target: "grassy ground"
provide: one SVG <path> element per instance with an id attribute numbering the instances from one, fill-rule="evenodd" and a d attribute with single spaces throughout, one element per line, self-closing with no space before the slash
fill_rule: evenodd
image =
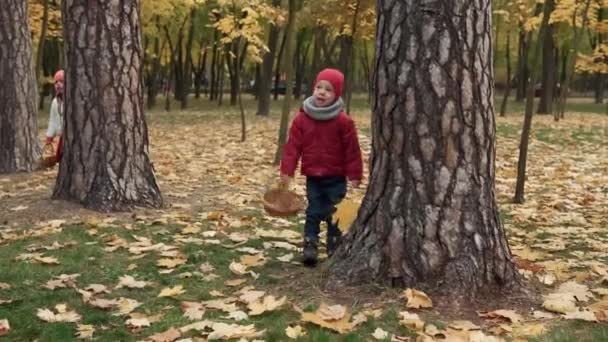
<path id="1" fill-rule="evenodd" d="M 287 296 L 288 302 L 277 310 L 236 322 L 221 311 L 207 308 L 204 318 L 218 322 L 252 324 L 261 333 L 258 339 L 269 341 L 288 341 L 285 328 L 302 324 L 307 333 L 300 341 L 369 341 L 377 327 L 399 336 L 414 336 L 413 332 L 399 324 L 399 312 L 405 310 L 398 294 L 389 289 L 374 302 L 349 292 L 335 298 L 318 289 L 319 271 L 304 269 L 297 261 L 298 252 L 282 248 L 269 248 L 265 243 L 280 241 L 296 244 L 298 239 L 256 236 L 255 231 L 277 232 L 291 230 L 299 234 L 302 228 L 302 216 L 287 222 L 268 219 L 260 208 L 258 197 L 276 170 L 271 164 L 280 104 L 273 101 L 270 119 L 256 118 L 254 100 L 246 97 L 245 104 L 248 114 L 248 142 L 241 144 L 237 109 L 225 105 L 218 107 L 204 99 L 192 100 L 190 109 L 165 112 L 160 108 L 148 112 L 153 159 L 161 188 L 171 206 L 161 211 L 138 211 L 134 214 L 101 215 L 47 199 L 57 169 L 19 178 L 0 177 L 0 200 L 4 201 L 0 214 L 0 281 L 11 286 L 0 290 L 0 300 L 13 300 L 0 305 L 0 319 L 8 319 L 12 328 L 4 339 L 14 341 L 74 341 L 77 328 L 76 323 L 46 322 L 36 316 L 38 309 L 64 304 L 82 316 L 80 323 L 95 326 L 95 339 L 101 341 L 138 341 L 173 327 L 181 327 L 193 322 L 185 317 L 180 306 L 183 301 L 199 302 L 219 298 L 214 291 L 237 298 L 243 286 L 251 286 L 276 296 Z M 534 117 L 526 205 L 511 205 L 521 117 L 514 105 L 507 117 L 497 119 L 497 193 L 512 248 L 563 241 L 567 247 L 557 251 L 538 250 L 550 255 L 544 260 L 564 260 L 579 265 L 570 272 L 586 271 L 591 261 L 607 262 L 603 243 L 608 242 L 608 235 L 603 231 L 608 225 L 605 194 L 606 158 L 607 124 L 603 106 L 583 104 L 574 111 L 587 113 L 567 113 L 566 120 L 555 124 L 550 117 Z M 340 334 L 303 322 L 294 307 L 314 312 L 322 302 L 346 304 L 354 313 L 377 307 L 379 300 L 382 315 L 367 321 L 351 332 Z M 540 336 L 524 338 L 534 341 L 608 341 L 608 327 L 602 324 L 561 320 L 546 321 L 546 332 Z M 110 292 L 94 296 L 107 299 L 131 298 L 142 304 L 133 311 L 148 317 L 160 316 L 160 320 L 146 327 L 136 329 L 127 325 L 128 315 L 115 315 L 117 308 L 103 310 L 85 302 L 79 291 L 91 284 L 104 284 Z M 248 253 L 238 248 L 248 247 L 263 252 L 266 264 L 249 268 L 258 276 L 234 274 L 229 265 Z M 361 96 L 353 102 L 352 111 L 363 134 L 362 143 L 366 156 L 369 152 L 369 104 Z M 48 281 L 63 274 L 79 274 L 74 284 L 53 290 L 43 287 Z M 149 283 L 142 289 L 114 288 L 125 274 Z M 16 259 L 34 251 L 57 258 L 59 265 Z M 458 317 L 445 317 L 439 312 L 427 311 L 422 313 L 426 321 L 442 327 Z M 157 264 L 160 259 L 176 258 L 176 253 L 187 261 L 168 272 Z M 148 248 L 162 243 L 167 248 L 135 254 L 128 249 L 149 238 Z M 182 285 L 186 292 L 173 297 L 157 297 L 162 289 Z M 109 252 L 110 243 L 121 239 L 127 243 L 124 247 Z M 238 287 L 226 286 L 224 282 L 238 278 L 247 280 Z M 294 262 L 284 262 L 277 258 L 294 253 Z M 59 230 L 49 227 L 61 224 L 51 219 L 65 219 Z M 181 338 L 201 336 L 190 330 Z M 213 265 L 213 270 L 201 270 L 203 264 Z M 572 234 L 564 229 L 585 229 Z M 247 311 L 244 303 L 238 303 L 238 309 Z M 295 190 L 302 191 L 301 179 Z M 594 198 L 584 198 L 584 194 L 594 194 Z M 247 239 L 239 240 L 235 233 Z"/>

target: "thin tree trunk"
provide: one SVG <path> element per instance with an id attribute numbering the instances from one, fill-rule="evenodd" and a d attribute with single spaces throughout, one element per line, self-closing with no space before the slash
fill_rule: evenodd
<path id="1" fill-rule="evenodd" d="M 591 0 L 586 0 L 582 15 L 582 24 L 579 30 L 576 26 L 577 11 L 575 11 L 572 22 L 574 33 L 574 45 L 568 59 L 565 80 L 561 86 L 558 110 L 554 116 L 555 122 L 564 117 L 564 116 L 567 99 L 573 76 L 577 56 L 582 38 L 582 34 L 586 28 L 588 23 L 588 13 L 591 2 Z"/>
<path id="2" fill-rule="evenodd" d="M 269 51 L 264 55 L 261 70 L 260 82 L 257 89 L 258 93 L 257 110 L 256 115 L 263 116 L 268 116 L 270 111 L 270 97 L 272 84 L 273 68 L 277 50 L 277 44 L 279 36 L 280 28 L 274 24 L 270 24 L 270 30 L 268 38 L 268 47 Z M 281 0 L 272 0 L 272 6 L 280 9 Z"/>
<path id="3" fill-rule="evenodd" d="M 543 39 L 542 62 L 542 77 L 540 97 L 537 113 L 540 114 L 553 114 L 554 88 L 556 75 L 555 56 L 555 46 L 553 38 L 554 25 L 548 23 Z M 548 9 L 545 13 L 549 12 L 549 16 L 555 9 L 555 0 L 546 0 L 545 5 Z"/>
<path id="4" fill-rule="evenodd" d="M 372 92 L 373 92 L 371 80 L 370 61 L 370 57 L 369 59 L 368 52 L 367 41 L 363 41 L 363 44 L 361 56 L 362 68 L 365 79 L 365 86 L 367 90 L 368 97 L 368 101 L 371 102 Z"/>
<path id="5" fill-rule="evenodd" d="M 163 202 L 153 171 L 149 156 L 147 127 L 143 111 L 143 96 L 141 32 L 139 13 L 140 1 L 103 3 L 83 0 L 62 0 L 62 7 L 66 62 L 64 151 L 54 192 L 53 198 L 79 202 L 90 208 L 102 211 L 120 211 L 140 207 L 161 207 Z"/>
<path id="6" fill-rule="evenodd" d="M 293 84 L 292 80 L 293 74 L 293 64 L 294 46 L 294 39 L 296 27 L 296 0 L 288 0 L 288 19 L 285 34 L 285 50 L 286 56 L 284 69 L 286 77 L 286 95 L 283 100 L 282 111 L 277 146 L 277 150 L 275 155 L 274 164 L 278 165 L 281 159 L 283 152 L 283 146 L 286 142 L 289 117 L 291 110 Z"/>
<path id="7" fill-rule="evenodd" d="M 539 59 L 544 38 L 548 26 L 550 9 L 551 8 L 543 6 L 544 13 L 533 56 L 530 69 L 531 71 L 526 91 L 526 101 L 524 119 L 519 148 L 518 169 L 514 199 L 514 202 L 520 204 L 524 202 L 524 197 L 526 173 L 527 156 L 534 106 L 535 85 L 539 66 Z"/>
<path id="8" fill-rule="evenodd" d="M 353 60 L 355 59 L 354 38 L 356 34 L 357 30 L 358 18 L 360 7 L 360 0 L 357 0 L 355 7 L 352 23 L 351 25 L 352 29 L 351 35 L 349 36 L 347 44 L 347 56 L 348 56 L 345 67 L 346 74 L 345 72 L 344 88 L 343 93 L 346 97 L 346 109 L 347 113 L 350 113 L 350 108 L 352 96 L 352 87 L 354 76 L 354 65 Z"/>
<path id="9" fill-rule="evenodd" d="M 602 104 L 604 103 L 605 83 L 605 75 L 601 73 L 596 73 L 595 76 L 594 91 L 594 95 L 595 103 L 598 104 Z"/>
<path id="10" fill-rule="evenodd" d="M 212 57 L 210 75 L 210 95 L 209 97 L 210 101 L 216 100 L 217 92 L 217 82 L 216 82 L 218 71 L 217 73 L 218 67 L 218 46 L 217 48 L 219 37 L 218 29 L 214 29 L 214 33 L 212 53 Z"/>
<path id="11" fill-rule="evenodd" d="M 325 29 L 320 26 L 314 28 L 313 36 L 314 42 L 313 56 L 312 58 L 311 73 L 309 78 L 308 91 L 306 95 L 307 97 L 312 95 L 314 86 L 315 79 L 316 75 L 320 72 L 321 68 L 321 62 L 322 42 L 326 33 Z"/>
<path id="12" fill-rule="evenodd" d="M 225 69 L 225 63 L 229 63 L 229 61 L 226 61 L 226 56 L 223 52 L 222 54 L 221 52 L 218 65 L 219 68 L 218 73 L 218 84 L 217 89 L 218 87 L 218 92 L 217 96 L 218 106 L 222 106 L 223 102 L 224 89 Z"/>
<path id="13" fill-rule="evenodd" d="M 275 68 L 274 89 L 274 101 L 278 100 L 278 95 L 279 97 L 278 91 L 280 80 L 280 75 L 282 63 L 284 63 L 283 53 L 284 53 L 285 44 L 287 35 L 285 34 L 284 33 L 283 37 L 279 50 L 279 51 Z"/>
<path id="14" fill-rule="evenodd" d="M 49 0 L 43 0 L 43 16 L 41 25 L 41 29 L 36 56 L 35 74 L 38 86 L 39 92 L 39 104 L 38 109 L 42 110 L 44 106 L 44 99 L 46 95 L 44 84 L 42 80 L 42 62 L 44 55 L 44 51 L 47 33 L 48 25 Z"/>
<path id="15" fill-rule="evenodd" d="M 505 52 L 506 61 L 507 75 L 506 86 L 500 111 L 500 116 L 503 117 L 506 115 L 507 105 L 511 90 L 511 69 L 510 46 L 510 39 L 511 35 L 510 31 L 507 31 L 506 51 Z"/>
<path id="16" fill-rule="evenodd" d="M 377 22 L 372 133 L 372 148 L 370 184 L 356 220 L 331 260 L 326 286 L 340 288 L 345 284 L 374 282 L 404 286 L 446 294 L 456 303 L 464 303 L 473 299 L 484 289 L 506 289 L 519 288 L 519 274 L 513 262 L 499 214 L 495 197 L 495 128 L 493 98 L 493 77 L 491 35 L 491 0 L 477 1 L 405 2 L 379 0 L 377 8 Z"/>
<path id="17" fill-rule="evenodd" d="M 186 41 L 186 59 L 184 63 L 184 70 L 182 92 L 180 99 L 181 101 L 181 109 L 187 108 L 188 104 L 188 97 L 191 91 L 193 62 L 192 57 L 192 49 L 194 37 L 194 21 L 196 13 L 196 9 L 194 6 L 191 10 L 190 19 L 190 24 Z"/>
<path id="18" fill-rule="evenodd" d="M 528 45 L 530 41 L 531 34 L 526 32 L 523 27 L 523 24 L 520 24 L 519 39 L 518 49 L 517 76 L 518 83 L 517 81 L 516 102 L 522 102 L 526 95 L 526 87 L 529 74 L 527 65 L 528 65 L 527 59 L 528 57 Z"/>
<path id="19" fill-rule="evenodd" d="M 37 86 L 32 55 L 32 44 L 28 20 L 28 9 L 26 1 L 18 0 L 7 0 L 0 8 L 0 135 L 0 173 L 28 172 L 37 167 L 41 153 L 37 137 Z"/>

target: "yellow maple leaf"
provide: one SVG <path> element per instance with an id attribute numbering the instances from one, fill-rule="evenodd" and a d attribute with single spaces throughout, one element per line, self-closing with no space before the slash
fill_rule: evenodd
<path id="1" fill-rule="evenodd" d="M 404 291 L 404 294 L 407 300 L 406 307 L 409 308 L 432 308 L 432 301 L 424 292 L 409 288 Z"/>
<path id="2" fill-rule="evenodd" d="M 159 297 L 171 297 L 179 295 L 185 293 L 186 291 L 184 290 L 182 285 L 177 285 L 177 286 L 170 288 L 166 288 L 162 290 L 158 296 Z"/>
<path id="3" fill-rule="evenodd" d="M 347 199 L 343 199 L 336 207 L 336 211 L 333 215 L 332 219 L 338 226 L 341 231 L 344 232 L 348 231 L 352 224 L 355 220 L 357 216 L 360 205 L 360 203 Z"/>

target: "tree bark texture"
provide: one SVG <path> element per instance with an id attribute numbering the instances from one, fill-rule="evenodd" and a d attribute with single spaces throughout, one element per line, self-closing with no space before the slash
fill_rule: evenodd
<path id="1" fill-rule="evenodd" d="M 370 183 L 357 219 L 331 261 L 329 284 L 381 282 L 435 289 L 439 292 L 447 291 L 466 301 L 486 285 L 506 286 L 519 280 L 499 216 L 495 196 L 495 134 L 490 0 L 425 1 L 379 0 L 377 7 L 377 25 L 372 128 L 372 150 Z"/>
<path id="2" fill-rule="evenodd" d="M 19 0 L 9 0 L 0 7 L 0 173 L 25 172 L 31 171 L 36 167 L 41 155 L 37 137 L 37 86 L 32 55 L 32 44 L 28 20 L 27 1 Z"/>
<path id="3" fill-rule="evenodd" d="M 108 1 L 63 0 L 62 4 L 66 65 L 64 153 L 61 161 L 53 198 L 79 202 L 90 208 L 102 211 L 113 211 L 128 210 L 137 206 L 161 208 L 163 202 L 153 171 L 149 156 L 147 127 L 143 111 L 142 51 L 141 47 L 139 7 L 140 0 Z"/>

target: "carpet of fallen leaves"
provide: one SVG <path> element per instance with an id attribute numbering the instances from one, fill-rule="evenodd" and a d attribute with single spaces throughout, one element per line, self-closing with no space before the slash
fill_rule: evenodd
<path id="1" fill-rule="evenodd" d="M 158 243 L 134 233 L 131 242 L 115 236 L 104 239 L 106 253 L 125 248 L 135 258 L 157 252 L 159 272 L 167 277 L 182 277 L 172 271 L 188 262 L 180 248 L 185 242 L 226 246 L 242 254 L 240 260 L 232 262 L 229 268 L 233 277 L 225 280 L 225 286 L 210 294 L 217 299 L 201 302 L 181 301 L 180 306 L 185 317 L 193 322 L 147 337 L 152 341 L 235 339 L 253 340 L 262 338 L 265 327 L 238 322 L 276 310 L 292 310 L 301 315 L 300 324 L 288 326 L 284 334 L 293 339 L 305 336 L 310 323 L 341 334 L 351 331 L 371 317 L 381 317 L 383 307 L 354 312 L 347 304 L 323 303 L 314 311 L 304 311 L 285 297 L 256 289 L 248 280 L 255 282 L 268 258 L 267 249 L 285 250 L 277 261 L 297 264 L 300 233 L 288 229 L 294 222 L 264 216 L 260 201 L 261 194 L 276 182 L 277 168 L 272 163 L 276 146 L 277 118 L 250 118 L 247 142 L 240 143 L 240 123 L 232 119 L 199 117 L 196 113 L 172 113 L 173 121 L 153 120 L 150 126 L 151 153 L 158 180 L 167 205 L 163 210 L 138 210 L 131 214 L 98 214 L 69 203 L 50 200 L 57 168 L 28 175 L 0 176 L 0 246 L 36 236 L 56 234 L 69 224 L 79 223 L 101 230 L 105 225 L 131 229 L 135 223 L 176 225 L 175 244 Z M 401 324 L 417 334 L 420 341 L 498 341 L 508 337 L 520 339 L 545 333 L 557 320 L 565 319 L 608 322 L 608 255 L 608 116 L 569 113 L 565 119 L 555 124 L 550 117 L 535 117 L 529 152 L 525 204 L 511 204 L 515 184 L 521 116 L 498 118 L 496 191 L 513 253 L 522 274 L 528 279 L 544 286 L 542 306 L 523 313 L 501 307 L 489 312 L 480 312 L 476 321 L 454 320 L 441 327 L 425 322 L 425 311 L 433 307 L 432 298 L 414 289 L 405 289 L 399 319 Z M 125 318 L 125 324 L 134 331 L 158 322 L 162 317 L 137 313 L 139 302 L 126 297 L 114 298 L 111 293 L 114 288 L 134 289 L 157 286 L 131 276 L 127 268 L 117 284 L 91 284 L 86 287 L 78 284 L 78 274 L 54 276 L 44 285 L 47 289 L 72 288 L 82 297 L 83 302 Z M 81 315 L 64 304 L 51 303 L 33 314 L 45 322 L 76 322 L 76 336 L 83 338 L 94 336 L 97 326 L 83 324 Z M 56 245 L 25 250 L 15 261 L 53 265 L 62 262 L 44 253 L 66 246 Z M 369 116 L 355 114 L 366 161 L 370 150 Z M 404 341 L 415 340 L 378 327 L 371 336 L 380 340 Z M 180 285 L 158 289 L 157 296 L 178 298 L 189 290 Z M 217 277 L 211 264 L 203 263 L 197 268 L 202 279 Z M 0 335 L 9 334 L 11 317 L 0 317 Z M 207 311 L 220 311 L 228 315 L 222 320 L 205 319 Z M 244 246 L 250 239 L 262 239 L 264 250 Z M 361 189 L 350 193 L 349 200 L 359 201 L 365 192 Z M 304 181 L 299 177 L 294 190 L 304 194 Z M 11 288 L 10 279 L 0 285 L 0 289 Z M 256 228 L 262 220 L 270 229 Z M 0 305 L 11 302 L 2 298 Z"/>

